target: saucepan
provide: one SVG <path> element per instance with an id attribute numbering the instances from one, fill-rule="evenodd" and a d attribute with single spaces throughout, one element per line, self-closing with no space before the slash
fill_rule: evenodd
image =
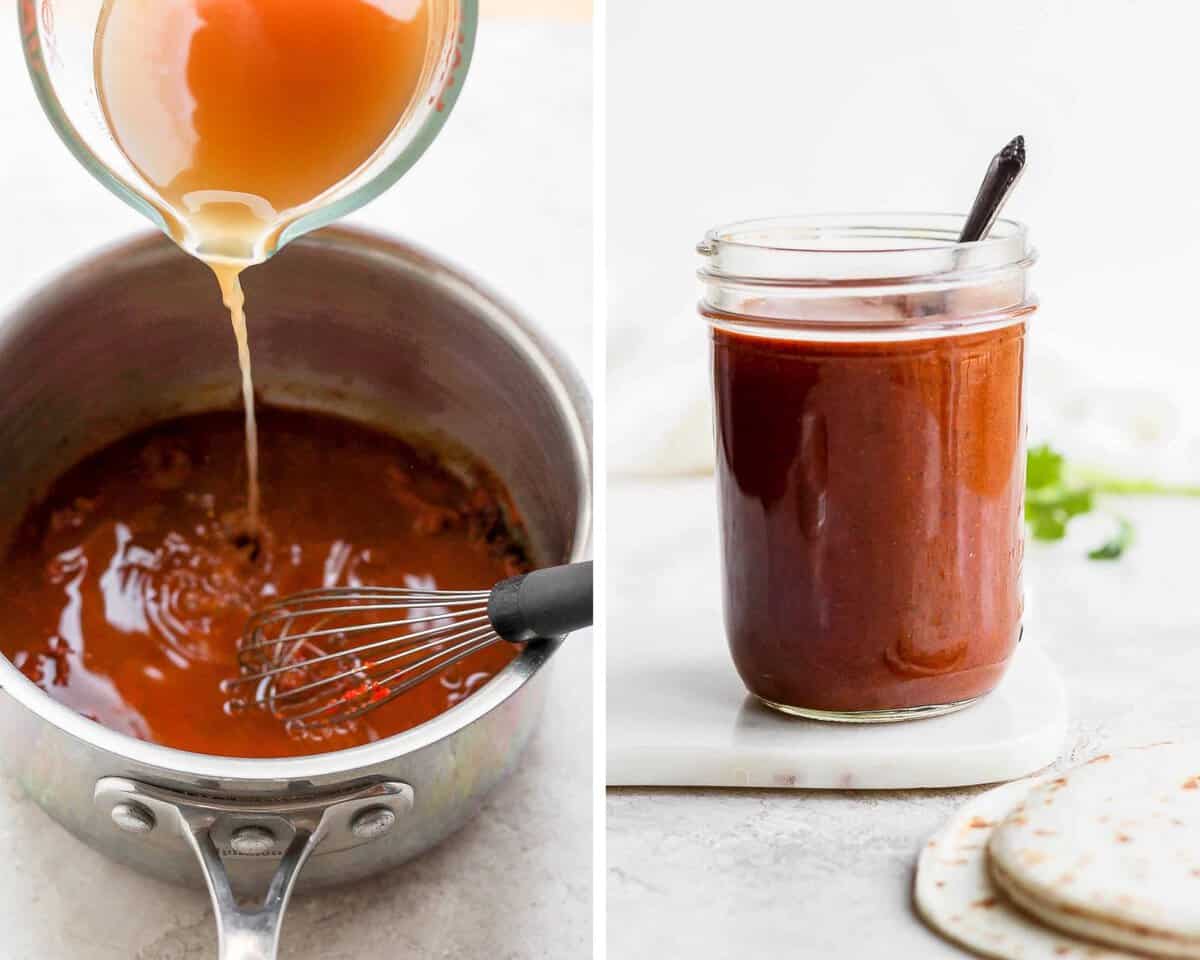
<path id="1" fill-rule="evenodd" d="M 227 960 L 274 958 L 282 916 L 297 880 L 306 888 L 345 883 L 397 866 L 436 844 L 475 814 L 487 794 L 513 769 L 539 717 L 556 640 L 535 641 L 487 685 L 449 711 L 405 733 L 358 748 L 309 757 L 255 760 L 193 754 L 142 742 L 106 728 L 55 702 L 0 656 L 0 749 L 5 767 L 48 814 L 90 846 L 140 871 L 183 884 L 206 881 L 217 915 L 221 956 Z M 256 386 L 264 402 L 331 412 L 393 431 L 448 438 L 484 459 L 505 482 L 524 521 L 534 557 L 546 564 L 579 560 L 589 548 L 591 475 L 590 412 L 586 391 L 564 360 L 518 312 L 458 270 L 409 244 L 358 230 L 335 228 L 308 235 L 246 275 Z M 27 504 L 70 464 L 123 435 L 169 417 L 237 404 L 233 340 L 211 274 L 160 235 L 120 243 L 67 270 L 0 323 L 0 542 L 7 537 Z"/>

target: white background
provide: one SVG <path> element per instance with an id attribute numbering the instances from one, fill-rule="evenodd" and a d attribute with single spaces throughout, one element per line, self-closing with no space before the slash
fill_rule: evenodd
<path id="1" fill-rule="evenodd" d="M 796 2 L 788 0 L 609 0 L 608 139 L 610 446 L 613 468 L 637 472 L 703 470 L 710 464 L 705 329 L 695 315 L 695 245 L 707 228 L 730 220 L 815 211 L 966 211 L 990 157 L 1015 133 L 1024 133 L 1030 154 L 1026 173 L 1005 213 L 1027 222 L 1040 256 L 1032 284 L 1043 305 L 1031 334 L 1031 440 L 1052 439 L 1078 455 L 1120 468 L 1200 478 L 1200 399 L 1195 356 L 1200 318 L 1192 293 L 1200 246 L 1196 96 L 1200 88 L 1200 7 L 1185 2 L 1101 0 L 1015 0 L 989 4 L 959 0 Z"/>

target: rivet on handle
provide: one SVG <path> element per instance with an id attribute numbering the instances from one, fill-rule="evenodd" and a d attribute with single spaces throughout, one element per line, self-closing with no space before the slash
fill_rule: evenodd
<path id="1" fill-rule="evenodd" d="M 267 828 L 256 826 L 245 826 L 234 831 L 230 838 L 230 847 L 235 853 L 245 856 L 254 856 L 263 855 L 271 852 L 275 849 L 276 843 L 275 835 Z"/>
<path id="2" fill-rule="evenodd" d="M 363 840 L 370 840 L 381 836 L 390 831 L 396 821 L 396 815 L 393 810 L 382 806 L 369 808 L 359 813 L 353 820 L 351 824 L 351 832 L 355 838 Z"/>
<path id="3" fill-rule="evenodd" d="M 144 805 L 134 802 L 122 802 L 115 805 L 111 811 L 112 820 L 120 829 L 128 833 L 142 835 L 150 833 L 155 828 L 156 820 L 154 814 Z"/>

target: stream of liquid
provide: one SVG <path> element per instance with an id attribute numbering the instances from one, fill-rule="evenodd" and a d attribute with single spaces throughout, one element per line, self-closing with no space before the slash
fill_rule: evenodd
<path id="1" fill-rule="evenodd" d="M 245 444 L 247 464 L 247 510 L 248 532 L 252 534 L 258 530 L 261 507 L 261 494 L 259 478 L 257 422 L 250 351 L 245 311 L 245 298 L 240 279 L 244 265 L 237 263 L 222 263 L 214 261 L 209 263 L 218 280 L 224 305 L 229 311 L 236 341 L 241 380 L 242 399 L 245 415 Z"/>
<path id="2" fill-rule="evenodd" d="M 250 351 L 240 273 L 269 256 L 281 231 L 371 159 L 412 108 L 421 86 L 430 40 L 429 0 L 107 0 L 98 24 L 94 62 L 97 92 L 112 136 L 129 161 L 158 195 L 154 199 L 178 243 L 207 263 L 215 272 L 236 335 L 246 417 L 247 519 L 251 534 L 257 530 L 260 510 L 257 439 Z"/>

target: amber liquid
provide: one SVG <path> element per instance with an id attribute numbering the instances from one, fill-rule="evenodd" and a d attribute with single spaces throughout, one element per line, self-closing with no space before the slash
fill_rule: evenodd
<path id="1" fill-rule="evenodd" d="M 246 411 L 247 505 L 251 527 L 258 525 L 257 456 L 253 393 L 239 279 L 242 270 L 266 257 L 283 229 L 372 158 L 412 107 L 420 89 L 430 35 L 428 0 L 108 0 L 99 22 L 95 48 L 95 83 L 109 127 L 123 153 L 158 195 L 154 198 L 177 241 L 206 261 L 217 274 L 237 337 Z"/>
<path id="2" fill-rule="evenodd" d="M 239 639 L 249 614 L 271 598 L 318 586 L 408 585 L 425 589 L 472 589 L 529 570 L 520 524 L 509 520 L 508 492 L 481 461 L 458 453 L 450 458 L 436 450 L 326 415 L 263 407 L 263 534 L 254 546 L 237 542 L 226 523 L 241 496 L 241 483 L 226 467 L 242 445 L 242 422 L 230 411 L 185 417 L 120 440 L 83 460 L 54 482 L 44 501 L 28 512 L 7 552 L 0 554 L 0 590 L 6 617 L 0 652 L 49 696 L 116 731 L 178 749 L 223 756 L 270 757 L 305 755 L 359 746 L 416 726 L 454 706 L 505 667 L 517 653 L 510 643 L 494 643 L 359 719 L 292 732 L 268 710 L 227 710 L 220 682 L 237 675 Z"/>

